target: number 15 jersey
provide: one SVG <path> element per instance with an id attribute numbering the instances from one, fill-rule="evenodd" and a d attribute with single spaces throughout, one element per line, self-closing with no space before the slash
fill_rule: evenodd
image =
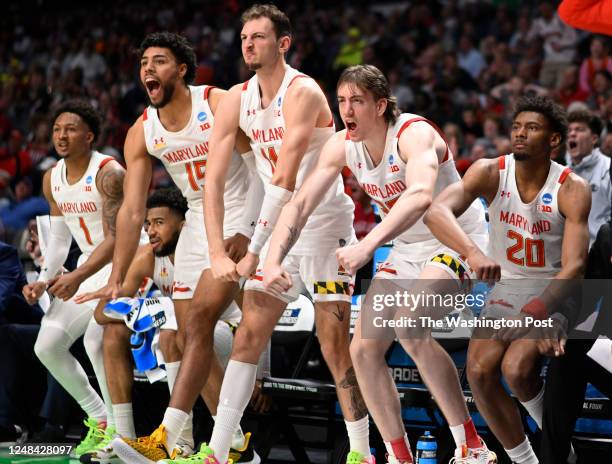
<path id="1" fill-rule="evenodd" d="M 214 117 L 209 105 L 208 97 L 212 86 L 189 86 L 192 104 L 190 120 L 184 128 L 179 131 L 173 132 L 167 131 L 159 119 L 156 108 L 149 106 L 143 113 L 144 136 L 148 153 L 161 161 L 171 177 L 186 199 L 190 210 L 203 211 L 202 191 L 205 181 L 205 173 L 209 147 L 209 139 L 212 132 Z M 234 151 L 226 180 L 224 198 L 226 211 L 233 208 L 242 206 L 248 187 L 248 171 L 246 166 L 239 155 Z"/>
<path id="2" fill-rule="evenodd" d="M 499 184 L 497 193 L 489 207 L 490 235 L 490 247 L 491 257 L 501 264 L 502 278 L 551 278 L 561 270 L 561 253 L 565 219 L 558 208 L 558 192 L 571 170 L 551 160 L 548 176 L 542 188 L 530 203 L 524 203 L 520 196 L 516 182 L 516 163 L 513 153 L 499 158 Z"/>

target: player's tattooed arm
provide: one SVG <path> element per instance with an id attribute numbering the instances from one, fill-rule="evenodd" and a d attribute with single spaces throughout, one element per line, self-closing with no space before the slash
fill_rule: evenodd
<path id="1" fill-rule="evenodd" d="M 280 245 L 281 258 L 280 256 L 281 261 L 288 255 L 291 249 L 297 241 L 300 235 L 302 227 L 299 227 L 295 225 L 292 226 L 286 225 L 289 234 L 285 236 L 283 241 Z"/>
<path id="2" fill-rule="evenodd" d="M 100 173 L 99 184 L 103 199 L 103 218 L 105 231 L 114 237 L 116 232 L 116 223 L 117 215 L 123 201 L 123 184 L 125 176 L 125 170 L 113 162 L 114 166 L 110 166 Z"/>

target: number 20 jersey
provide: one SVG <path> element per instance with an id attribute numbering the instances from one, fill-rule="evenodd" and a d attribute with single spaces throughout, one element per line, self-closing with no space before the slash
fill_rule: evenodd
<path id="1" fill-rule="evenodd" d="M 212 86 L 189 86 L 192 104 L 190 120 L 184 128 L 179 131 L 171 132 L 166 130 L 159 119 L 156 108 L 149 106 L 143 113 L 144 136 L 148 153 L 161 161 L 176 185 L 188 201 L 189 210 L 203 211 L 202 191 L 205 181 L 205 173 L 209 147 L 209 139 L 212 132 L 214 117 L 210 107 L 208 97 Z M 229 169 L 225 187 L 225 205 L 226 211 L 234 207 L 242 206 L 248 185 L 248 169 L 238 154 L 234 151 Z"/>
<path id="2" fill-rule="evenodd" d="M 502 265 L 502 278 L 551 278 L 561 270 L 561 252 L 565 219 L 558 208 L 558 192 L 571 170 L 551 160 L 549 173 L 544 185 L 535 198 L 529 203 L 523 203 L 516 184 L 516 162 L 513 154 L 499 157 L 499 184 L 497 193 L 489 208 L 490 234 L 490 253 L 492 258 Z"/>

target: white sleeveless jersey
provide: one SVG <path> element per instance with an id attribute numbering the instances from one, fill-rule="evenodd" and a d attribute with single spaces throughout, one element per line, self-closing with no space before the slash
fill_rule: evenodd
<path id="1" fill-rule="evenodd" d="M 85 173 L 76 183 L 69 185 L 67 179 L 65 162 L 62 158 L 51 170 L 51 190 L 53 198 L 63 215 L 66 224 L 84 256 L 89 256 L 96 247 L 104 240 L 103 223 L 102 196 L 96 185 L 96 177 L 100 169 L 114 158 L 102 154 L 96 151 L 92 151 L 90 161 Z"/>
<path id="2" fill-rule="evenodd" d="M 499 158 L 499 186 L 495 198 L 489 207 L 490 235 L 490 253 L 492 258 L 501 264 L 502 278 L 513 278 L 536 277 L 549 278 L 557 274 L 561 268 L 561 252 L 565 219 L 559 211 L 558 204 L 558 192 L 571 170 L 551 160 L 549 173 L 544 185 L 532 202 L 528 204 L 522 202 L 516 183 L 514 155 L 510 154 Z"/>
<path id="3" fill-rule="evenodd" d="M 148 153 L 161 161 L 171 177 L 186 199 L 191 210 L 203 211 L 202 191 L 205 181 L 205 174 L 209 145 L 209 138 L 212 132 L 214 118 L 208 102 L 208 96 L 212 86 L 189 86 L 192 103 L 191 117 L 187 125 L 181 130 L 177 132 L 171 132 L 166 130 L 160 121 L 156 108 L 149 106 L 143 113 L 143 123 L 145 140 Z M 233 207 L 242 205 L 248 188 L 248 170 L 240 155 L 234 151 L 226 180 L 224 197 L 226 210 Z"/>
<path id="4" fill-rule="evenodd" d="M 378 206 L 382 217 L 386 215 L 407 188 L 405 181 L 406 177 L 406 164 L 398 154 L 398 140 L 403 131 L 411 124 L 418 121 L 426 121 L 440 133 L 436 125 L 421 116 L 404 113 L 399 116 L 395 124 L 388 127 L 383 157 L 378 165 L 374 166 L 363 142 L 353 142 L 347 137 L 345 144 L 346 162 L 361 186 Z M 483 205 L 477 200 L 457 219 L 466 233 L 486 234 L 486 224 Z M 434 192 L 434 197 L 438 195 L 444 188 L 461 180 L 447 146 L 447 151 L 443 161 L 439 166 Z M 427 241 L 435 238 L 420 218 L 414 225 L 394 239 L 394 246 Z"/>
<path id="5" fill-rule="evenodd" d="M 154 257 L 154 270 L 152 278 L 155 284 L 164 296 L 172 297 L 174 270 L 174 265 L 168 256 L 160 257 Z"/>
<path id="6" fill-rule="evenodd" d="M 286 129 L 282 106 L 288 88 L 296 78 L 309 78 L 287 65 L 285 75 L 276 95 L 267 108 L 262 108 L 257 74 L 244 84 L 241 98 L 240 119 L 240 127 L 249 138 L 255 156 L 257 169 L 264 185 L 269 184 L 273 175 L 278 157 L 281 151 L 282 140 Z M 340 174 L 308 219 L 291 253 L 311 253 L 324 247 L 338 246 L 338 240 L 348 237 L 352 234 L 352 227 L 354 206 L 352 200 L 345 194 L 342 180 Z M 296 179 L 295 191 L 298 191 L 307 175 L 314 169 L 324 144 L 335 132 L 333 119 L 328 127 L 315 128 L 301 162 Z"/>

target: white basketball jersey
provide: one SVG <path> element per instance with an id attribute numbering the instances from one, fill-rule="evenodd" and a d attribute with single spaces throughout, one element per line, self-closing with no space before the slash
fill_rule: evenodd
<path id="1" fill-rule="evenodd" d="M 168 256 L 160 257 L 154 257 L 154 266 L 153 281 L 158 288 L 162 293 L 165 296 L 171 297 L 173 288 L 174 266 L 169 257 Z"/>
<path id="2" fill-rule="evenodd" d="M 102 154 L 96 151 L 92 151 L 88 167 L 83 176 L 75 184 L 68 184 L 67 179 L 65 162 L 62 158 L 51 170 L 51 189 L 53 198 L 63 215 L 66 224 L 84 256 L 89 256 L 92 252 L 104 239 L 103 225 L 102 196 L 96 186 L 96 177 L 100 169 L 114 158 Z"/>
<path id="3" fill-rule="evenodd" d="M 543 187 L 531 203 L 526 204 L 522 201 L 516 184 L 515 169 L 516 163 L 513 154 L 499 157 L 499 186 L 495 198 L 489 207 L 490 235 L 490 249 L 491 257 L 501 264 L 503 278 L 540 277 L 552 277 L 558 273 L 561 268 L 561 255 L 564 226 L 565 220 L 558 208 L 558 192 L 571 170 L 551 160 L 549 174 Z"/>
<path id="4" fill-rule="evenodd" d="M 378 165 L 374 166 L 372 161 L 363 142 L 352 142 L 347 136 L 345 144 L 346 162 L 361 186 L 377 205 L 383 217 L 387 214 L 406 189 L 406 164 L 398 154 L 398 140 L 403 131 L 411 124 L 418 121 L 424 121 L 430 124 L 442 135 L 437 127 L 430 121 L 417 115 L 404 113 L 400 115 L 394 125 L 389 125 L 383 157 Z M 477 200 L 457 219 L 466 233 L 486 234 L 486 225 L 484 211 L 481 201 Z M 439 166 L 434 192 L 434 197 L 438 195 L 444 188 L 460 180 L 454 161 L 447 147 L 447 151 L 443 161 Z M 435 238 L 420 218 L 414 225 L 394 239 L 394 245 L 409 244 L 431 240 Z"/>
<path id="5" fill-rule="evenodd" d="M 282 107 L 287 90 L 296 78 L 309 78 L 287 65 L 285 75 L 276 95 L 267 108 L 262 108 L 257 74 L 244 84 L 241 98 L 240 127 L 249 138 L 255 156 L 257 169 L 264 185 L 270 184 L 281 149 L 282 141 L 286 128 Z M 292 249 L 292 254 L 310 253 L 323 247 L 338 246 L 338 240 L 352 235 L 352 227 L 354 206 L 352 200 L 345 194 L 342 180 L 340 174 L 309 218 L 296 244 Z M 328 127 L 315 128 L 301 162 L 296 179 L 295 191 L 298 191 L 307 175 L 313 170 L 318 160 L 322 147 L 335 131 L 332 119 Z"/>
<path id="6" fill-rule="evenodd" d="M 202 191 L 205 181 L 206 166 L 209 149 L 209 138 L 212 132 L 214 118 L 208 102 L 208 96 L 212 86 L 189 86 L 192 104 L 191 117 L 188 123 L 182 130 L 175 132 L 167 131 L 159 119 L 157 111 L 154 107 L 149 106 L 143 113 L 143 121 L 144 133 L 147 151 L 162 162 L 169 174 L 188 202 L 189 209 L 203 211 Z M 234 152 L 228 171 L 228 176 L 226 181 L 224 198 L 226 210 L 233 207 L 242 205 L 248 186 L 248 170 L 240 155 Z"/>

